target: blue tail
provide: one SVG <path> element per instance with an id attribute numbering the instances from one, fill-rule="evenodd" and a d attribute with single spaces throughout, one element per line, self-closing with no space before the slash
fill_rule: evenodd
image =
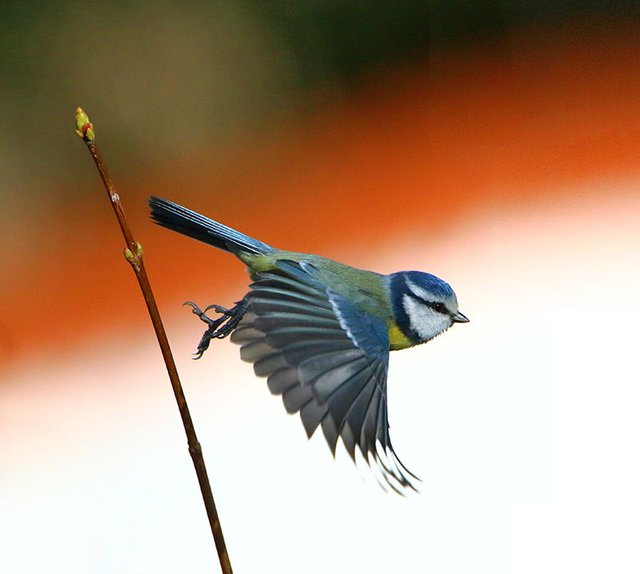
<path id="1" fill-rule="evenodd" d="M 275 250 L 268 245 L 223 225 L 175 203 L 164 199 L 152 196 L 149 200 L 149 205 L 151 209 L 151 217 L 154 222 L 162 226 L 201 241 L 218 248 L 235 254 L 241 252 L 256 254 L 263 254 Z"/>

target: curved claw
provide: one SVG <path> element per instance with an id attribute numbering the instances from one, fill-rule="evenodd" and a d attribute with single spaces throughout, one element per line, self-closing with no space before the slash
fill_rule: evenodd
<path id="1" fill-rule="evenodd" d="M 226 308 L 222 306 L 215 304 L 211 304 L 204 309 L 204 313 L 212 309 L 217 313 L 221 314 L 225 314 L 225 315 L 230 313 L 229 309 Z"/>
<path id="2" fill-rule="evenodd" d="M 198 305 L 191 301 L 187 301 L 183 303 L 183 306 L 190 306 L 193 314 L 197 316 L 204 322 L 215 329 L 224 319 L 223 317 L 219 318 L 215 320 L 210 318 L 206 313 L 209 309 L 213 308 L 219 313 L 221 312 L 216 309 L 216 307 L 220 307 L 216 305 L 211 305 L 202 310 Z"/>
<path id="3" fill-rule="evenodd" d="M 208 348 L 212 339 L 223 339 L 230 335 L 240 322 L 246 311 L 248 306 L 248 302 L 245 297 L 230 309 L 224 307 L 216 304 L 212 304 L 208 306 L 203 310 L 193 302 L 189 301 L 183 303 L 183 306 L 190 306 L 194 314 L 198 316 L 201 321 L 205 322 L 208 326 L 202 336 L 195 353 L 193 353 L 193 360 L 200 359 Z M 221 315 L 214 320 L 206 314 L 210 309 Z"/>
<path id="4" fill-rule="evenodd" d="M 192 308 L 192 312 L 197 315 L 201 315 L 205 312 L 202 311 L 198 305 L 191 301 L 187 301 L 182 304 L 182 306 L 189 306 Z M 206 313 L 206 308 L 205 311 Z"/>

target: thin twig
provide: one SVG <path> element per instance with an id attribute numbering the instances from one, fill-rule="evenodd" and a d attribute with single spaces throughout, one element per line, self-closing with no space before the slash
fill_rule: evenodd
<path id="1" fill-rule="evenodd" d="M 85 112 L 79 107 L 76 111 L 76 132 L 86 144 L 100 175 L 127 245 L 124 251 L 125 258 L 129 261 L 134 271 L 145 300 L 147 307 L 166 366 L 187 437 L 188 445 L 197 476 L 216 547 L 223 574 L 233 574 L 213 496 L 200 444 L 198 440 L 166 334 L 150 284 L 144 267 L 142 247 L 135 239 L 128 225 L 120 198 L 107 171 L 106 165 L 96 145 L 93 126 Z"/>

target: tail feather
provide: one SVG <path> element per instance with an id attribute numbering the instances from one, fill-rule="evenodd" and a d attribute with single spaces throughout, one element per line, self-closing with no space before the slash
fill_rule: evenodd
<path id="1" fill-rule="evenodd" d="M 152 196 L 149 200 L 149 205 L 151 209 L 151 217 L 154 222 L 162 226 L 223 250 L 235 253 L 239 251 L 257 254 L 261 254 L 273 251 L 273 248 L 268 245 L 168 200 Z"/>

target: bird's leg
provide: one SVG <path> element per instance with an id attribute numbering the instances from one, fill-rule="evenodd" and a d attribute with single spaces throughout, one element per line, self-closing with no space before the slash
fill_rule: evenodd
<path id="1" fill-rule="evenodd" d="M 194 354 L 195 359 L 201 358 L 204 353 L 208 348 L 212 339 L 222 339 L 228 336 L 238 325 L 247 310 L 248 304 L 248 300 L 244 298 L 230 309 L 214 304 L 208 306 L 202 311 L 198 305 L 190 301 L 184 303 L 192 308 L 192 312 L 208 325 L 200 341 Z M 221 315 L 217 318 L 213 319 L 206 314 L 210 309 Z"/>

